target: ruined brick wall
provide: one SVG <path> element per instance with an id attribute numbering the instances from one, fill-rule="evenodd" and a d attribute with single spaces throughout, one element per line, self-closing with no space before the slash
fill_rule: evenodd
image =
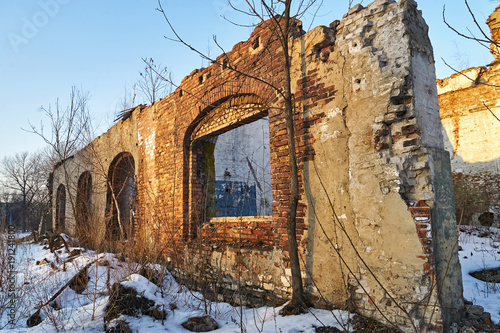
<path id="1" fill-rule="evenodd" d="M 293 21 L 293 35 L 290 39 L 292 66 L 292 90 L 294 97 L 297 156 L 299 163 L 299 202 L 297 218 L 297 240 L 306 290 L 318 304 L 351 307 L 364 314 L 393 324 L 407 331 L 442 330 L 456 318 L 462 305 L 462 283 L 456 249 L 456 229 L 449 157 L 444 150 L 439 118 L 432 50 L 427 34 L 427 27 L 413 1 L 378 0 L 364 7 L 356 5 L 340 20 L 304 33 L 298 21 Z M 131 134 L 129 150 L 136 160 L 137 220 L 136 237 L 162 251 L 180 278 L 195 278 L 198 286 L 213 297 L 255 306 L 264 302 L 281 303 L 291 292 L 286 221 L 290 190 L 287 142 L 282 98 L 272 86 L 282 89 L 284 82 L 281 48 L 264 23 L 256 28 L 248 40 L 237 44 L 211 66 L 193 71 L 173 93 L 145 108 L 136 109 L 130 119 L 118 124 L 110 130 L 110 136 L 123 136 L 119 129 Z M 273 204 L 271 216 L 214 216 L 210 204 L 214 200 L 213 169 L 218 135 L 265 117 L 269 122 L 269 148 Z M 117 155 L 112 147 L 107 156 Z M 251 73 L 258 81 L 241 73 Z M 99 150 L 109 149 L 101 144 Z"/>
<path id="2" fill-rule="evenodd" d="M 493 13 L 491 14 L 486 23 L 487 23 L 490 29 L 491 33 L 492 39 L 495 43 L 491 43 L 490 48 L 493 55 L 496 60 L 500 59 L 500 55 L 498 47 L 498 43 L 500 40 L 500 9 L 499 11 L 500 6 L 497 6 L 497 7 Z"/>
<path id="3" fill-rule="evenodd" d="M 494 62 L 486 67 L 477 67 L 468 69 L 437 82 L 439 97 L 440 115 L 444 130 L 445 149 L 450 151 L 453 174 L 457 220 L 461 219 L 463 224 L 475 224 L 500 226 L 500 142 L 498 138 L 500 134 L 500 107 L 498 102 L 500 97 L 498 75 L 500 71 L 500 61 L 493 45 L 492 51 L 495 58 Z M 498 41 L 498 26 L 497 17 L 500 13 L 499 6 L 486 22 L 490 25 L 493 40 Z"/>
<path id="4" fill-rule="evenodd" d="M 328 104 L 316 103 L 307 108 L 310 115 L 325 113 L 321 121 L 315 128 L 314 137 L 318 139 L 313 145 L 316 154 L 314 160 L 304 167 L 308 173 L 309 233 L 308 245 L 312 251 L 309 267 L 313 274 L 328 276 L 333 271 L 336 276 L 348 275 L 342 261 L 346 258 L 359 258 L 344 264 L 354 268 L 346 287 L 352 290 L 357 307 L 363 309 L 366 314 L 383 317 L 379 312 L 380 307 L 395 321 L 402 325 L 410 326 L 409 317 L 393 303 L 415 304 L 415 308 L 406 307 L 405 311 L 419 313 L 424 308 L 418 306 L 422 299 L 436 297 L 434 279 L 443 280 L 447 263 L 456 241 L 455 221 L 452 212 L 453 200 L 449 200 L 451 194 L 448 157 L 443 148 L 434 78 L 432 49 L 427 36 L 427 28 L 412 2 L 390 3 L 378 0 L 364 8 L 354 7 L 338 25 L 335 44 L 326 64 L 306 62 L 311 68 L 302 79 L 318 83 L 318 71 L 326 87 L 335 84 L 336 98 Z M 451 264 L 453 273 L 446 277 L 454 282 L 446 285 L 449 303 L 441 297 L 443 307 L 458 308 L 461 301 L 461 280 L 458 259 L 455 253 Z M 320 281 L 333 298 L 340 298 L 346 289 L 341 280 L 331 281 Z M 377 276 L 383 276 L 388 285 L 380 286 L 371 273 Z M 435 318 L 421 320 L 449 323 L 453 318 Z M 331 253 L 327 257 L 316 253 Z M 328 69 L 328 61 L 335 65 Z M 360 259 L 370 263 L 366 267 Z"/>
<path id="5" fill-rule="evenodd" d="M 104 241 L 106 230 L 105 222 L 108 191 L 108 174 L 110 165 L 114 159 L 124 153 L 133 155 L 136 171 L 138 167 L 137 126 L 136 113 L 127 119 L 121 120 L 106 132 L 93 140 L 90 144 L 55 168 L 54 173 L 53 188 L 56 189 L 63 185 L 66 194 L 65 225 L 63 231 L 76 236 L 81 237 L 87 234 L 98 242 Z M 77 213 L 78 181 L 85 172 L 89 172 L 91 176 L 91 194 L 90 216 L 86 222 L 77 224 Z M 57 198 L 57 191 L 53 191 L 52 201 L 55 209 Z M 53 228 L 56 229 L 56 213 L 53 212 Z M 139 111 L 140 107 L 135 110 Z"/>

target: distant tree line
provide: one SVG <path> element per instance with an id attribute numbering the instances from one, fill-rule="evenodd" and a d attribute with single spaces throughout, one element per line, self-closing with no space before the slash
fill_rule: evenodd
<path id="1" fill-rule="evenodd" d="M 14 155 L 5 157 L 0 163 L 0 221 L 3 229 L 10 224 L 14 224 L 19 230 L 28 231 L 37 230 L 42 222 L 47 222 L 50 214 L 49 177 L 47 176 L 51 173 L 52 165 L 51 160 L 45 152 L 37 152 L 33 153 L 23 152 Z"/>

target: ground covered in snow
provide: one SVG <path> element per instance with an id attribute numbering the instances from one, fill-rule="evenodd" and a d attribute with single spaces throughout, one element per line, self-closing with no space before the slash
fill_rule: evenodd
<path id="1" fill-rule="evenodd" d="M 464 288 L 464 298 L 474 304 L 481 305 L 485 310 L 491 314 L 491 318 L 494 323 L 500 323 L 500 280 L 500 276 L 496 276 L 497 282 L 486 282 L 473 277 L 471 273 L 496 268 L 500 268 L 500 229 L 496 228 L 480 227 L 460 226 L 459 255 L 462 268 L 462 272 Z M 496 277 L 492 277 L 494 281 Z"/>
<path id="2" fill-rule="evenodd" d="M 71 247 L 69 252 L 63 248 L 53 253 L 43 246 L 32 242 L 23 242 L 18 245 L 16 259 L 17 270 L 16 281 L 18 297 L 16 305 L 16 320 L 14 326 L 9 325 L 8 311 L 1 311 L 0 328 L 14 332 L 56 332 L 60 331 L 79 332 L 103 332 L 105 328 L 103 319 L 108 305 L 109 291 L 115 282 L 121 281 L 123 286 L 135 289 L 139 295 L 155 302 L 154 307 L 166 311 L 167 317 L 163 320 L 144 315 L 140 316 L 131 316 L 123 315 L 117 319 L 127 321 L 133 332 L 188 332 L 182 328 L 181 324 L 190 318 L 207 314 L 216 319 L 219 328 L 217 332 L 225 333 L 241 332 L 241 326 L 248 332 L 315 332 L 315 327 L 330 326 L 342 329 L 342 324 L 348 326 L 349 314 L 343 311 L 332 311 L 313 309 L 309 314 L 290 317 L 283 317 L 277 314 L 281 308 L 264 307 L 255 309 L 234 307 L 226 303 L 217 303 L 204 299 L 202 295 L 179 285 L 166 270 L 156 269 L 165 273 L 160 287 L 152 283 L 145 277 L 137 273 L 141 272 L 139 265 L 129 261 L 120 261 L 112 254 L 99 254 L 88 250 L 70 260 L 71 251 L 78 249 Z M 40 311 L 41 324 L 27 328 L 27 319 L 34 314 L 37 306 L 47 301 L 78 272 L 88 264 L 94 262 L 88 269 L 87 289 L 79 294 L 69 286 L 51 303 Z M 116 318 L 108 326 L 115 324 Z"/>
<path id="3" fill-rule="evenodd" d="M 308 314 L 284 317 L 278 315 L 280 308 L 264 307 L 255 309 L 234 307 L 228 304 L 211 302 L 199 294 L 179 285 L 165 269 L 154 267 L 164 282 L 157 285 L 145 278 L 140 266 L 130 261 L 121 261 L 111 254 L 101 254 L 90 251 L 79 252 L 79 248 L 61 249 L 52 254 L 46 246 L 30 242 L 17 244 L 15 265 L 17 273 L 15 277 L 16 288 L 15 321 L 9 319 L 9 296 L 0 291 L 0 329 L 16 332 L 57 332 L 61 331 L 86 332 L 102 332 L 122 320 L 127 322 L 133 332 L 188 332 L 181 327 L 191 317 L 201 317 L 207 314 L 215 319 L 219 328 L 216 332 L 224 333 L 243 332 L 284 332 L 291 333 L 336 332 L 332 329 L 327 331 L 315 328 L 329 326 L 342 331 L 351 329 L 350 319 L 352 315 L 344 311 L 332 311 L 313 309 Z M 493 228 L 473 228 L 461 226 L 459 254 L 462 267 L 465 299 L 483 307 L 491 316 L 493 323 L 500 322 L 500 283 L 481 281 L 468 273 L 500 267 L 500 230 Z M 105 325 L 105 318 L 111 291 L 115 282 L 122 282 L 122 287 L 130 287 L 137 291 L 136 299 L 145 298 L 155 303 L 145 305 L 156 310 L 157 316 L 153 315 L 122 315 Z M 28 329 L 27 321 L 41 305 L 45 303 L 69 281 L 69 286 L 62 291 L 57 298 L 42 308 L 38 318 L 42 323 Z M 87 271 L 81 276 L 89 276 L 89 280 L 71 279 L 87 265 Z M 82 284 L 87 287 L 82 290 L 78 290 Z"/>

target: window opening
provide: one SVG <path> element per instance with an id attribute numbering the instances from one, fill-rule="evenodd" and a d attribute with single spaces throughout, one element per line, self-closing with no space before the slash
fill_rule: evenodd
<path id="1" fill-rule="evenodd" d="M 56 194 L 56 211 L 55 228 L 57 231 L 61 231 L 64 232 L 65 230 L 65 219 L 66 199 L 66 195 L 65 186 L 61 184 L 58 188 Z"/>
<path id="2" fill-rule="evenodd" d="M 201 175 L 204 198 L 204 216 L 206 221 L 213 217 L 264 216 L 272 215 L 272 195 L 270 165 L 269 124 L 269 118 L 265 117 L 250 123 L 246 124 L 204 141 L 201 145 L 203 152 L 200 156 L 202 160 L 197 163 L 203 171 Z"/>

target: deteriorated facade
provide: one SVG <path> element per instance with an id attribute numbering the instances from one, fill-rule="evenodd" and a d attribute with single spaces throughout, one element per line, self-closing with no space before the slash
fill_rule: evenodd
<path id="1" fill-rule="evenodd" d="M 445 79 L 437 81 L 439 97 L 440 114 L 444 130 L 445 142 L 445 149 L 450 151 L 453 176 L 457 217 L 464 224 L 477 224 L 500 227 L 500 139 L 500 78 L 500 55 L 495 44 L 491 44 L 491 50 L 495 60 L 487 66 L 470 68 Z M 500 42 L 500 5 L 487 21 L 491 31 L 493 41 Z"/>
<path id="2" fill-rule="evenodd" d="M 297 241 L 306 291 L 320 304 L 355 309 L 359 312 L 393 324 L 407 331 L 441 331 L 457 318 L 463 305 L 461 273 L 455 246 L 457 238 L 449 155 L 444 149 L 441 124 L 439 118 L 433 55 L 425 23 L 413 0 L 378 0 L 364 7 L 356 5 L 339 21 L 304 32 L 299 21 L 292 21 L 291 50 L 297 155 L 299 163 L 299 202 L 297 224 Z M 285 81 L 281 49 L 264 22 L 254 30 L 248 41 L 238 43 L 211 66 L 193 71 L 173 93 L 149 106 L 136 108 L 90 145 L 55 169 L 54 187 L 66 192 L 65 199 L 54 197 L 55 225 L 71 233 L 91 229 L 99 239 L 149 245 L 166 258 L 180 275 L 196 277 L 220 297 L 251 305 L 288 298 L 291 291 L 286 222 L 290 190 L 287 142 L 282 100 L 274 87 L 281 89 Z M 72 209 L 78 195 L 89 209 Z"/>

